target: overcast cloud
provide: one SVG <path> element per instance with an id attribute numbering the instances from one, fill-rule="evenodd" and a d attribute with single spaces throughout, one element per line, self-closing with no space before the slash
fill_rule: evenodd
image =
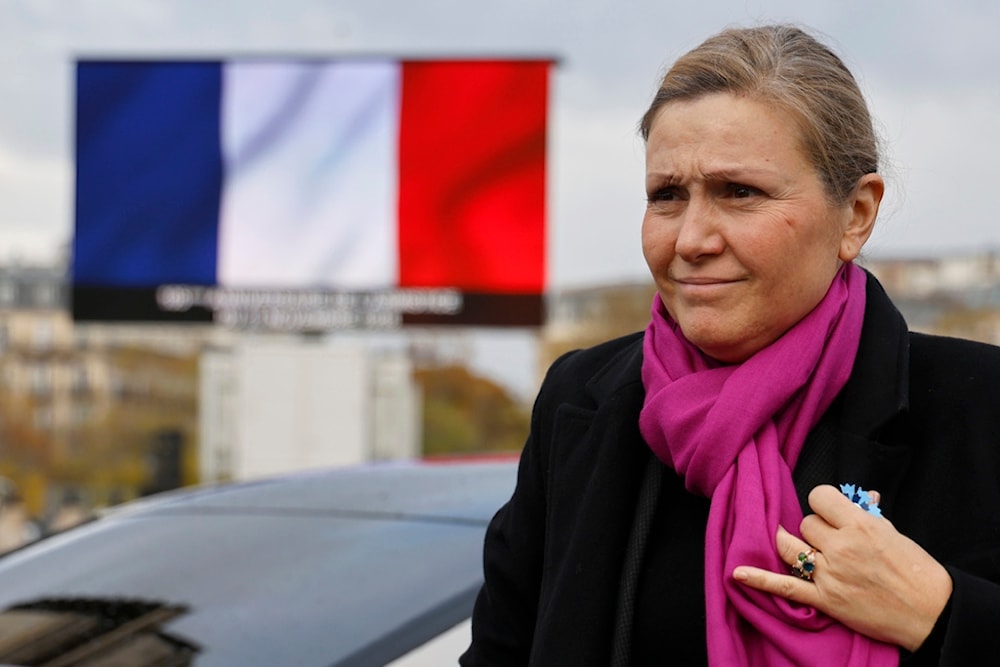
<path id="1" fill-rule="evenodd" d="M 635 124 L 649 100 L 664 64 L 712 33 L 728 25 L 793 20 L 826 34 L 862 82 L 887 142 L 891 186 L 881 226 L 868 248 L 870 255 L 918 255 L 1000 248 L 1000 232 L 993 201 L 1000 171 L 996 155 L 1000 109 L 1000 2 L 965 0 L 947 4 L 858 0 L 808 3 L 801 0 L 685 2 L 654 1 L 404 0 L 0 0 L 0 205 L 0 258 L 53 256 L 72 234 L 72 61 L 79 56 L 225 56 L 254 54 L 323 56 L 344 53 L 374 53 L 407 56 L 543 55 L 558 58 L 551 98 L 550 185 L 550 283 L 557 288 L 647 277 L 637 240 L 643 205 L 641 142 L 635 137 Z"/>

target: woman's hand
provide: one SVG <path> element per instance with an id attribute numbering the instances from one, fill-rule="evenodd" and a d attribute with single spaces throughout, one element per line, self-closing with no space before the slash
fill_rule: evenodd
<path id="1" fill-rule="evenodd" d="M 823 485 L 812 489 L 808 502 L 815 513 L 804 518 L 800 527 L 805 543 L 779 526 L 776 538 L 778 553 L 790 567 L 801 553 L 815 548 L 815 569 L 811 582 L 790 574 L 779 574 L 747 566 L 736 567 L 733 574 L 735 579 L 747 585 L 815 608 L 856 631 L 877 640 L 898 645 L 914 652 L 929 635 L 952 593 L 952 581 L 944 567 L 913 541 L 897 531 L 889 520 L 862 511 L 833 486 Z"/>

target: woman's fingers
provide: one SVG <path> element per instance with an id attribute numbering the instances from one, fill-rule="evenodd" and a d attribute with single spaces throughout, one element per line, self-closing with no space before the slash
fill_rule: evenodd
<path id="1" fill-rule="evenodd" d="M 805 560 L 809 560 L 813 567 L 809 568 L 802 566 L 802 571 L 807 574 L 806 569 L 813 573 L 816 562 L 816 557 L 819 552 L 815 547 L 788 532 L 784 527 L 779 525 L 775 542 L 778 553 L 783 562 L 789 565 L 790 573 L 808 581 L 812 579 L 799 573 L 795 566 L 800 562 L 800 556 L 806 556 Z"/>
<path id="2" fill-rule="evenodd" d="M 740 566 L 734 569 L 733 576 L 735 580 L 753 588 L 808 606 L 817 607 L 817 600 L 815 586 L 810 582 L 789 575 L 779 574 L 751 566 Z"/>
<path id="3" fill-rule="evenodd" d="M 750 566 L 741 566 L 734 569 L 733 578 L 752 587 L 808 606 L 817 606 L 819 599 L 813 581 L 792 573 L 792 568 L 797 561 L 799 554 L 808 552 L 811 548 L 808 544 L 792 534 L 779 525 L 776 537 L 776 546 L 780 557 L 788 566 L 788 572 L 777 573 Z M 819 568 L 822 561 L 821 553 L 814 552 L 814 563 Z"/>
<path id="4" fill-rule="evenodd" d="M 801 525 L 803 540 L 779 526 L 774 540 L 778 554 L 790 568 L 785 572 L 773 572 L 745 566 L 735 568 L 733 578 L 746 585 L 818 609 L 862 634 L 914 650 L 923 641 L 951 593 L 951 582 L 946 570 L 914 542 L 898 532 L 888 520 L 870 514 L 856 506 L 832 486 L 814 488 L 809 501 L 816 513 L 805 518 Z M 811 579 L 803 579 L 791 570 L 801 553 L 811 555 L 814 567 Z"/>
<path id="5" fill-rule="evenodd" d="M 808 500 L 810 506 L 815 513 L 833 527 L 837 529 L 856 522 L 867 514 L 852 502 L 839 490 L 835 487 L 830 485 L 821 485 L 816 487 L 809 493 Z"/>

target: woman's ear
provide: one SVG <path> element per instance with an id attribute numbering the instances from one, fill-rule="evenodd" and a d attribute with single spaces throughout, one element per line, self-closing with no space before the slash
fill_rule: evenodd
<path id="1" fill-rule="evenodd" d="M 864 175 L 859 182 L 851 199 L 848 203 L 849 209 L 849 217 L 840 243 L 839 259 L 845 262 L 851 261 L 856 258 L 872 233 L 885 187 L 883 179 L 879 174 L 872 173 Z"/>

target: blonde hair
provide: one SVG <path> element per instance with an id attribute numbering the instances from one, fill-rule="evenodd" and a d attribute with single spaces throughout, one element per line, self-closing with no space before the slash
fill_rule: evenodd
<path id="1" fill-rule="evenodd" d="M 710 38 L 678 59 L 665 75 L 653 100 L 640 122 L 640 134 L 646 141 L 657 112 L 672 101 L 689 100 L 720 92 L 753 99 L 780 108 L 797 121 L 802 149 L 821 179 L 832 201 L 842 203 L 850 196 L 862 176 L 879 171 L 878 142 L 866 101 L 850 71 L 832 50 L 798 27 L 787 25 L 770 25 L 758 27 L 726 30 Z"/>

